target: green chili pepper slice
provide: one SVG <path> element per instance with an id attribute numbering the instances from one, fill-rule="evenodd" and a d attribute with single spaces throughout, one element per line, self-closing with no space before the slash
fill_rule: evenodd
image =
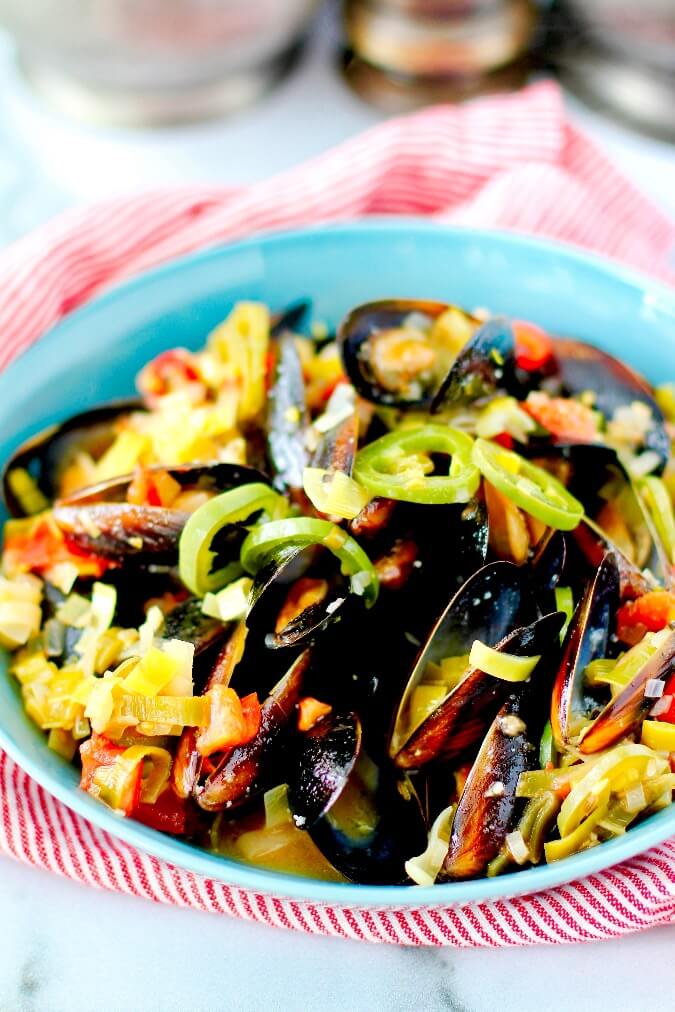
<path id="1" fill-rule="evenodd" d="M 242 573 L 239 557 L 239 547 L 245 535 L 241 527 L 253 522 L 261 512 L 264 518 L 276 518 L 284 515 L 289 509 L 285 499 L 268 486 L 261 483 L 250 483 L 230 490 L 207 501 L 190 516 L 182 532 L 179 544 L 179 575 L 186 587 L 200 597 L 209 592 L 219 590 Z M 220 553 L 213 550 L 214 539 L 227 528 L 231 526 L 236 558 L 214 571 L 213 564 Z"/>
<path id="2" fill-rule="evenodd" d="M 368 445 L 357 454 L 353 471 L 353 478 L 372 495 L 421 504 L 446 504 L 468 502 L 476 492 L 480 482 L 479 472 L 471 460 L 473 442 L 470 436 L 460 430 L 438 424 L 429 424 L 419 427 L 391 432 Z M 434 466 L 429 454 L 445 454 L 451 458 L 448 475 L 431 475 Z"/>
<path id="3" fill-rule="evenodd" d="M 371 607 L 376 601 L 379 590 L 379 581 L 373 565 L 365 552 L 356 541 L 335 524 L 325 520 L 301 517 L 295 517 L 263 523 L 251 531 L 242 545 L 241 564 L 248 573 L 255 574 L 261 567 L 287 549 L 319 545 L 328 549 L 340 560 L 342 573 L 350 577 L 352 591 L 362 597 L 367 607 Z"/>
<path id="4" fill-rule="evenodd" d="M 563 531 L 574 530 L 583 517 L 584 510 L 582 504 L 550 473 L 526 460 L 516 453 L 487 440 L 478 438 L 474 443 L 472 455 L 473 462 L 487 480 L 519 507 L 549 526 Z"/>

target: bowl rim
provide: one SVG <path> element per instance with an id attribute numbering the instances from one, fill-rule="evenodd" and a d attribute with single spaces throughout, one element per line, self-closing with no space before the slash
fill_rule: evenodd
<path id="1" fill-rule="evenodd" d="M 622 836 L 555 864 L 539 866 L 493 878 L 443 883 L 429 887 L 381 886 L 327 882 L 251 866 L 212 853 L 119 816 L 96 801 L 23 752 L 0 721 L 0 747 L 47 792 L 94 825 L 138 849 L 175 866 L 227 885 L 273 896 L 355 909 L 438 908 L 525 895 L 568 883 L 622 862 L 666 840 L 675 830 L 675 804 Z M 12 361 L 2 375 L 2 383 L 41 341 L 66 340 L 71 327 L 77 329 L 91 317 L 114 307 L 119 300 L 133 299 L 148 284 L 165 282 L 183 271 L 213 259 L 235 257 L 255 248 L 307 242 L 328 238 L 357 240 L 362 235 L 399 232 L 402 238 L 410 238 L 412 234 L 470 238 L 506 249 L 518 247 L 561 259 L 569 265 L 625 287 L 675 320 L 675 290 L 647 275 L 571 245 L 514 232 L 453 226 L 411 216 L 390 216 L 263 233 L 242 240 L 225 243 L 190 253 L 107 288 L 57 323 Z"/>

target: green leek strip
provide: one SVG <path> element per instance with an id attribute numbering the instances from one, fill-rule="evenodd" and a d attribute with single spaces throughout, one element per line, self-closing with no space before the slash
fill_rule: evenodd
<path id="1" fill-rule="evenodd" d="M 123 762 L 136 763 L 143 763 L 143 768 L 140 799 L 142 803 L 154 804 L 168 783 L 172 760 L 171 755 L 167 749 L 156 746 L 144 745 L 135 745 L 126 749 L 120 758 Z"/>
<path id="2" fill-rule="evenodd" d="M 583 505 L 550 473 L 526 460 L 518 454 L 503 448 L 495 443 L 479 438 L 473 443 L 472 462 L 490 483 L 505 495 L 516 505 L 548 526 L 565 531 L 576 529 L 584 514 Z"/>
<path id="3" fill-rule="evenodd" d="M 608 811 L 610 792 L 610 785 L 603 782 L 595 799 L 595 805 L 591 813 L 587 816 L 569 833 L 562 836 L 560 840 L 548 842 L 544 844 L 545 857 L 547 862 L 552 862 L 576 853 L 589 839 L 596 826 L 604 819 Z"/>
<path id="4" fill-rule="evenodd" d="M 568 586 L 559 586 L 554 589 L 556 609 L 564 613 L 566 617 L 565 622 L 560 632 L 560 638 L 561 644 L 564 639 L 574 612 L 574 601 L 572 589 Z"/>
<path id="5" fill-rule="evenodd" d="M 120 716 L 136 719 L 140 723 L 151 723 L 174 726 L 178 725 L 183 726 L 206 727 L 210 719 L 210 701 L 207 696 L 193 697 L 161 696 L 149 697 L 133 693 L 123 693 L 120 700 Z"/>
<path id="6" fill-rule="evenodd" d="M 254 574 L 268 562 L 286 549 L 307 547 L 311 545 L 324 546 L 341 561 L 342 572 L 350 577 L 353 592 L 362 596 L 367 607 L 372 606 L 378 598 L 379 585 L 377 574 L 369 558 L 357 542 L 336 525 L 326 520 L 298 517 L 263 523 L 251 531 L 244 542 L 241 552 L 241 562 L 247 572 Z"/>
<path id="7" fill-rule="evenodd" d="M 341 471 L 331 471 L 314 467 L 306 467 L 303 472 L 303 485 L 305 493 L 318 511 L 324 514 L 349 519 L 356 517 L 370 500 L 370 494 L 351 477 Z"/>
<path id="8" fill-rule="evenodd" d="M 601 785 L 608 784 L 612 793 L 618 793 L 630 785 L 667 771 L 669 767 L 667 760 L 646 746 L 634 744 L 625 744 L 614 747 L 600 757 L 581 780 L 576 783 L 564 801 L 558 819 L 558 827 L 562 836 L 566 836 L 574 831 L 591 807 Z"/>
<path id="9" fill-rule="evenodd" d="M 498 651 L 486 645 L 479 640 L 475 640 L 472 645 L 469 656 L 469 664 L 471 668 L 480 670 L 497 678 L 511 682 L 522 682 L 529 678 L 540 659 L 540 655 L 532 656 L 518 656 Z"/>
<path id="10" fill-rule="evenodd" d="M 238 560 L 231 561 L 219 569 L 211 570 L 217 555 L 212 549 L 215 537 L 226 527 L 245 524 L 262 512 L 266 518 L 279 518 L 286 514 L 288 507 L 285 499 L 268 486 L 261 483 L 250 483 L 227 491 L 203 504 L 190 516 L 182 532 L 179 544 L 179 571 L 182 582 L 195 594 L 200 596 L 220 589 L 242 573 Z"/>
<path id="11" fill-rule="evenodd" d="M 435 424 L 427 424 L 418 428 L 404 429 L 389 433 L 363 448 L 356 456 L 353 472 L 354 479 L 373 496 L 380 496 L 421 504 L 446 504 L 467 502 L 476 492 L 480 483 L 480 475 L 471 460 L 472 440 L 468 434 L 452 427 Z M 433 469 L 430 454 L 444 454 L 450 458 L 449 472 L 445 475 L 434 475 L 427 472 Z"/>
<path id="12" fill-rule="evenodd" d="M 675 566 L 675 513 L 668 489 L 663 480 L 654 476 L 649 476 L 636 480 L 637 490 L 653 521 L 656 531 L 671 564 Z"/>
<path id="13" fill-rule="evenodd" d="M 49 509 L 49 502 L 40 489 L 36 482 L 27 470 L 23 468 L 13 468 L 8 471 L 6 481 L 12 493 L 27 515 L 34 515 Z"/>

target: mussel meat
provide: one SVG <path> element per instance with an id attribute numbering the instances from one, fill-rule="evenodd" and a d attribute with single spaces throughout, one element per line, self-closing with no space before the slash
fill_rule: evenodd
<path id="1" fill-rule="evenodd" d="M 462 310 L 441 302 L 394 299 L 363 304 L 352 310 L 339 326 L 338 334 L 344 369 L 357 392 L 372 403 L 395 407 L 402 410 L 427 407 L 460 348 L 464 345 L 478 325 L 478 321 Z"/>
<path id="2" fill-rule="evenodd" d="M 599 348 L 574 339 L 556 338 L 554 352 L 556 377 L 562 392 L 573 396 L 592 391 L 595 405 L 610 421 L 618 408 L 629 407 L 636 402 L 646 405 L 650 410 L 652 420 L 644 440 L 644 448 L 653 452 L 658 456 L 660 471 L 664 468 L 670 456 L 670 440 L 666 430 L 664 417 L 652 394 L 652 390 L 646 380 L 624 363 Z"/>

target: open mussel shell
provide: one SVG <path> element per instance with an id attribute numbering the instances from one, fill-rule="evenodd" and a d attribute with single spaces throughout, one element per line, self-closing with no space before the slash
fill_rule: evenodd
<path id="1" fill-rule="evenodd" d="M 149 476 L 156 472 L 167 473 L 185 490 L 221 493 L 244 484 L 253 483 L 261 483 L 270 484 L 268 476 L 256 468 L 226 462 L 213 461 L 169 466 L 155 465 L 144 469 Z M 134 475 L 127 474 L 88 486 L 69 496 L 59 499 L 57 505 L 84 505 L 103 502 L 111 503 L 126 502 L 127 494 Z"/>
<path id="2" fill-rule="evenodd" d="M 438 373 L 439 364 L 434 350 L 426 339 L 426 332 L 434 321 L 449 308 L 447 304 L 438 302 L 400 299 L 389 299 L 359 305 L 348 314 L 337 330 L 344 369 L 357 392 L 368 401 L 379 405 L 395 407 L 402 410 L 427 407 L 443 375 Z M 418 354 L 410 356 L 409 368 L 387 369 L 382 349 L 396 334 L 410 340 L 409 352 L 416 343 Z M 467 314 L 462 313 L 472 330 L 478 322 Z"/>
<path id="3" fill-rule="evenodd" d="M 645 449 L 656 452 L 663 470 L 670 456 L 670 440 L 666 431 L 663 413 L 654 399 L 651 388 L 645 379 L 618 359 L 596 347 L 574 339 L 556 338 L 554 354 L 555 362 L 555 373 L 562 392 L 571 395 L 578 395 L 590 390 L 594 394 L 594 405 L 610 420 L 618 407 L 629 406 L 636 401 L 647 405 L 651 412 L 653 421 L 645 440 Z"/>
<path id="4" fill-rule="evenodd" d="M 309 423 L 302 366 L 295 340 L 292 334 L 286 333 L 279 338 L 274 347 L 276 357 L 268 399 L 268 407 L 266 427 L 268 456 L 274 476 L 274 485 L 282 491 L 303 489 L 303 471 L 308 461 L 306 434 Z"/>
<path id="5" fill-rule="evenodd" d="M 300 549 L 286 550 L 270 561 L 256 574 L 249 598 L 249 608 L 246 621 L 249 629 L 272 649 L 303 646 L 331 623 L 343 617 L 354 596 L 349 583 L 340 573 L 339 563 L 315 545 Z M 303 604 L 303 596 L 308 588 L 309 584 L 316 593 L 310 593 Z M 297 591 L 297 604 L 292 603 L 293 593 Z M 288 612 L 288 620 L 283 622 L 283 611 Z"/>
<path id="6" fill-rule="evenodd" d="M 296 706 L 303 694 L 303 686 L 312 658 L 310 650 L 305 650 L 294 662 L 287 673 L 273 689 L 262 705 L 261 725 L 257 735 L 248 743 L 226 753 L 222 761 L 201 787 L 195 788 L 196 801 L 203 810 L 211 812 L 235 809 L 249 802 L 269 788 L 283 782 L 286 775 L 284 760 L 289 742 L 296 733 Z"/>
<path id="7" fill-rule="evenodd" d="M 585 553 L 595 555 L 591 533 L 595 531 L 604 549 L 613 550 L 627 582 L 639 587 L 646 583 L 640 571 L 647 568 L 662 583 L 668 587 L 673 583 L 672 565 L 668 551 L 662 540 L 635 481 L 630 475 L 614 449 L 602 444 L 565 444 L 552 445 L 538 450 L 532 445 L 530 451 L 558 464 L 563 469 L 568 489 L 583 504 L 585 511 L 584 519 L 572 536 Z"/>
<path id="8" fill-rule="evenodd" d="M 504 703 L 490 727 L 471 769 L 454 815 L 449 848 L 440 875 L 440 879 L 465 879 L 483 874 L 489 863 L 498 853 L 508 833 L 515 823 L 517 785 L 521 773 L 536 765 L 536 750 L 528 738 L 527 728 L 521 717 L 523 706 L 523 693 L 512 693 Z M 515 733 L 509 730 L 511 725 L 517 729 Z"/>
<path id="9" fill-rule="evenodd" d="M 597 659 L 608 656 L 616 614 L 619 606 L 620 578 L 614 557 L 608 553 L 602 561 L 592 582 L 588 584 L 571 620 L 563 645 L 561 658 L 551 697 L 551 729 L 558 749 L 563 749 L 580 731 L 584 721 L 597 703 L 594 699 L 587 697 L 584 690 L 584 672 L 588 664 Z"/>
<path id="10" fill-rule="evenodd" d="M 645 697 L 645 687 L 648 681 L 653 680 L 665 681 L 675 670 L 675 631 L 673 631 L 634 677 L 629 684 L 616 695 L 605 707 L 599 715 L 583 732 L 579 746 L 581 752 L 587 754 L 595 753 L 613 745 L 626 735 L 635 732 L 653 704 L 653 700 Z"/>
<path id="11" fill-rule="evenodd" d="M 190 515 L 182 511 L 155 507 L 118 503 L 94 503 L 86 506 L 58 505 L 53 510 L 53 517 L 68 543 L 84 553 L 119 562 L 129 559 L 139 564 L 153 563 L 171 565 L 176 561 L 180 535 Z"/>
<path id="12" fill-rule="evenodd" d="M 472 766 L 455 812 L 448 852 L 442 871 L 442 878 L 461 879 L 483 874 L 490 861 L 498 854 L 506 836 L 515 823 L 519 804 L 516 793 L 520 773 L 537 766 L 538 754 L 534 742 L 539 741 L 544 723 L 542 703 L 548 696 L 558 650 L 558 637 L 564 618 L 563 613 L 553 613 L 541 617 L 525 629 L 515 631 L 509 638 L 508 652 L 540 655 L 541 659 L 527 681 L 516 686 L 510 685 L 508 694 L 487 732 Z"/>
<path id="13" fill-rule="evenodd" d="M 327 859 L 348 879 L 366 884 L 394 884 L 406 881 L 405 862 L 410 856 L 423 851 L 426 841 L 426 825 L 419 802 L 409 782 L 387 766 L 377 766 L 363 750 L 360 720 L 352 713 L 325 717 L 299 739 L 297 756 L 289 785 L 289 802 L 296 826 L 307 831 Z"/>
<path id="14" fill-rule="evenodd" d="M 50 501 L 58 495 L 60 477 L 77 452 L 85 451 L 99 457 L 115 440 L 115 422 L 123 415 L 145 409 L 140 399 L 134 398 L 115 401 L 89 409 L 74 416 L 61 423 L 49 426 L 23 443 L 14 451 L 2 472 L 2 488 L 4 500 L 11 515 L 17 517 L 26 516 L 26 511 L 12 490 L 9 478 L 11 472 L 18 469 L 27 470 L 45 497 Z"/>
<path id="15" fill-rule="evenodd" d="M 132 504 L 125 501 L 132 475 L 126 475 L 85 489 L 66 499 L 58 500 L 52 510 L 54 520 L 70 544 L 83 552 L 121 563 L 139 565 L 173 565 L 177 561 L 180 536 L 189 516 L 187 512 L 173 508 Z M 255 469 L 227 463 L 212 462 L 148 470 L 164 470 L 185 489 L 218 493 L 249 482 L 267 482 L 267 477 Z M 238 559 L 239 549 L 245 536 L 245 530 L 225 528 L 214 542 L 214 551 L 218 552 L 219 562 L 227 555 Z"/>
<path id="16" fill-rule="evenodd" d="M 434 681 L 434 673 L 445 659 L 465 658 L 468 667 L 468 655 L 475 639 L 493 647 L 507 642 L 508 634 L 532 618 L 525 578 L 519 568 L 510 563 L 498 561 L 484 566 L 464 583 L 451 600 L 419 652 L 396 714 L 389 749 L 398 766 L 413 769 L 460 754 L 479 740 L 507 694 L 505 683 L 478 670 L 470 671 L 457 686 L 448 693 L 428 717 L 417 728 L 411 727 L 411 709 L 416 688 L 426 681 Z M 502 648 L 510 651 L 510 644 Z"/>
<path id="17" fill-rule="evenodd" d="M 492 393 L 500 387 L 515 391 L 516 382 L 514 361 L 515 338 L 509 321 L 502 317 L 496 317 L 488 320 L 480 326 L 459 353 L 433 399 L 430 412 L 435 413 L 446 407 L 461 405 Z"/>

